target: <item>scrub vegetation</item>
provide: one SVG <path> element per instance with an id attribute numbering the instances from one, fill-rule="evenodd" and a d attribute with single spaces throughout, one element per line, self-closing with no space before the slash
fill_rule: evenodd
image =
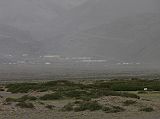
<path id="1" fill-rule="evenodd" d="M 102 111 L 106 113 L 113 113 L 122 112 L 126 110 L 129 106 L 136 106 L 138 105 L 137 100 L 141 100 L 141 96 L 149 94 L 148 92 L 152 92 L 157 91 L 157 93 L 160 89 L 160 81 L 158 80 L 149 80 L 135 79 L 131 79 L 129 80 L 95 80 L 90 82 L 90 81 L 84 83 L 83 81 L 77 81 L 75 82 L 67 80 L 61 80 L 45 82 L 29 83 L 18 83 L 6 84 L 4 89 L 8 92 L 12 93 L 12 95 L 20 94 L 23 96 L 14 97 L 10 96 L 5 98 L 5 102 L 8 103 L 15 104 L 15 106 L 22 108 L 36 108 L 34 104 L 43 106 L 47 109 L 51 110 L 56 109 L 56 106 L 50 102 L 68 100 L 73 100 L 67 104 L 62 105 L 64 106 L 59 110 L 64 111 L 70 111 L 79 112 L 88 110 L 89 111 Z M 122 98 L 121 103 L 113 104 L 109 102 L 108 103 L 107 105 L 99 102 L 100 98 L 111 97 L 113 97 L 113 99 L 119 97 L 121 100 Z M 136 111 L 141 111 L 150 112 L 155 110 L 151 107 L 147 108 L 141 108 L 139 105 L 139 109 Z M 144 91 L 144 87 L 148 89 L 148 91 Z M 34 92 L 34 94 L 38 94 L 40 95 L 35 95 L 31 94 Z"/>

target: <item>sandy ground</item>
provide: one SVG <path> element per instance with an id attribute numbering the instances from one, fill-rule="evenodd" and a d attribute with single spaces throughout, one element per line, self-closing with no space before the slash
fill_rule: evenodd
<path id="1" fill-rule="evenodd" d="M 54 110 L 18 110 L 20 109 L 12 111 L 10 110 L 0 111 L 0 119 L 160 119 L 160 112 L 154 112 L 148 113 L 142 112 L 125 112 L 110 114 L 110 113 L 108 114 L 100 111 L 92 112 L 87 111 L 83 112 L 61 112 Z"/>

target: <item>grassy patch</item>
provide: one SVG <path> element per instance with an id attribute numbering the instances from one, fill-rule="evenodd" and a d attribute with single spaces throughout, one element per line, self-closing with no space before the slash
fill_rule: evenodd
<path id="1" fill-rule="evenodd" d="M 138 91 L 138 94 L 148 94 L 148 92 L 146 91 Z"/>
<path id="2" fill-rule="evenodd" d="M 19 98 L 10 98 L 10 97 L 5 99 L 6 102 L 22 102 L 29 101 L 33 101 L 37 100 L 37 98 L 33 96 L 23 95 L 25 96 L 23 96 Z"/>
<path id="3" fill-rule="evenodd" d="M 17 103 L 18 102 L 31 101 L 33 101 L 37 100 L 37 97 L 26 95 L 25 95 L 20 98 L 16 99 Z"/>
<path id="4" fill-rule="evenodd" d="M 62 92 L 65 97 L 74 98 L 79 98 L 83 96 L 86 96 L 88 94 L 87 91 L 81 90 L 71 90 L 69 91 L 64 91 Z"/>
<path id="5" fill-rule="evenodd" d="M 130 93 L 123 92 L 111 91 L 107 90 L 91 89 L 90 90 L 88 89 L 86 90 L 79 90 L 65 91 L 61 92 L 61 95 L 63 95 L 63 97 L 70 98 L 80 99 L 86 101 L 88 101 L 92 99 L 93 98 L 99 98 L 105 96 L 118 96 L 130 98 L 135 98 L 139 99 L 140 97 L 138 95 Z"/>
<path id="6" fill-rule="evenodd" d="M 142 91 L 145 89 L 143 88 L 148 88 L 148 90 L 159 91 L 160 91 L 160 80 L 147 80 L 137 79 L 133 78 L 132 80 L 118 80 L 102 81 L 104 80 L 100 81 L 96 81 L 92 86 L 93 86 L 99 89 L 101 88 L 102 89 L 107 89 L 115 91 Z"/>

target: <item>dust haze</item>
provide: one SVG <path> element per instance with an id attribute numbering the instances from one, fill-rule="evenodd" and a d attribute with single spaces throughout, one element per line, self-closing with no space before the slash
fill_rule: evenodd
<path id="1" fill-rule="evenodd" d="M 160 60 L 160 56 L 159 52 L 160 48 L 160 33 L 159 35 L 160 27 L 160 4 L 159 0 L 44 0 L 1 0 L 0 3 L 0 64 L 6 67 L 21 65 L 25 66 L 28 65 L 34 66 L 39 65 L 43 65 L 47 66 L 52 65 L 58 67 L 69 67 L 72 69 L 76 67 L 91 69 L 102 68 L 107 69 L 111 67 L 119 68 L 124 67 L 137 68 L 154 67 L 159 68 Z"/>

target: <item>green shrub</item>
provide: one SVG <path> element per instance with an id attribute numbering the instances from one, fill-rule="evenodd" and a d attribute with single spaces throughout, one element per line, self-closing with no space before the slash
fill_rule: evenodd
<path id="1" fill-rule="evenodd" d="M 140 109 L 140 111 L 151 112 L 155 110 L 151 107 L 148 107 Z"/>
<path id="2" fill-rule="evenodd" d="M 119 106 L 112 106 L 112 112 L 114 113 L 121 112 L 125 111 L 125 109 Z"/>
<path id="3" fill-rule="evenodd" d="M 0 91 L 5 91 L 5 89 L 1 88 L 0 87 Z"/>
<path id="4" fill-rule="evenodd" d="M 40 101 L 37 102 L 41 105 L 45 105 L 46 104 Z"/>
<path id="5" fill-rule="evenodd" d="M 80 111 L 91 110 L 89 111 L 101 110 L 102 108 L 102 104 L 101 106 L 98 102 L 94 101 L 84 101 L 80 103 L 79 104 L 75 109 L 74 107 L 74 111 Z"/>
<path id="6" fill-rule="evenodd" d="M 75 104 L 79 104 L 83 101 L 76 100 L 74 103 Z"/>
<path id="7" fill-rule="evenodd" d="M 136 101 L 130 100 L 125 100 L 127 101 L 123 102 L 123 105 L 126 106 L 132 105 L 136 103 Z"/>
<path id="8" fill-rule="evenodd" d="M 3 105 L 11 105 L 13 103 L 9 102 L 3 102 Z"/>
<path id="9" fill-rule="evenodd" d="M 125 109 L 121 107 L 117 106 L 113 106 L 109 107 L 104 106 L 102 109 L 102 111 L 106 112 L 107 113 L 114 113 L 121 112 L 125 111 Z"/>
<path id="10" fill-rule="evenodd" d="M 9 97 L 4 100 L 7 102 L 16 102 L 16 99 L 15 98 L 11 98 Z"/>
<path id="11" fill-rule="evenodd" d="M 86 96 L 88 93 L 86 91 L 76 90 L 71 90 L 69 91 L 65 91 L 64 90 L 63 95 L 70 98 L 77 98 L 77 99 L 81 97 L 82 96 Z"/>
<path id="12" fill-rule="evenodd" d="M 96 87 L 98 89 L 106 89 L 116 91 L 144 91 L 142 90 L 146 87 L 148 87 L 149 90 L 158 91 L 160 91 L 160 80 L 144 80 L 136 78 L 136 81 L 135 79 L 133 80 L 115 80 L 107 81 L 95 82 L 92 86 L 92 87 Z"/>
<path id="13" fill-rule="evenodd" d="M 69 103 L 63 107 L 62 110 L 63 111 L 72 111 L 73 109 L 74 104 L 70 103 Z"/>
<path id="14" fill-rule="evenodd" d="M 139 99 L 141 98 L 137 95 L 132 93 L 120 92 L 115 91 L 101 90 L 94 90 L 94 92 L 93 90 L 89 96 L 91 96 L 93 98 L 98 98 L 104 96 L 118 96 L 130 98 L 135 98 Z"/>
<path id="15" fill-rule="evenodd" d="M 41 100 L 54 100 L 63 99 L 63 96 L 59 93 L 53 93 L 51 94 L 47 94 L 39 98 Z"/>
<path id="16" fill-rule="evenodd" d="M 34 105 L 32 103 L 20 102 L 15 105 L 21 108 L 34 108 Z"/>
<path id="17" fill-rule="evenodd" d="M 107 113 L 108 113 L 112 112 L 112 108 L 110 107 L 103 107 L 102 110 L 103 111 Z"/>
<path id="18" fill-rule="evenodd" d="M 8 92 L 17 93 L 26 93 L 30 91 L 31 90 L 35 90 L 37 87 L 36 88 L 37 84 L 35 83 L 17 83 L 13 84 L 9 84 L 5 87 L 9 89 L 7 89 Z"/>
<path id="19" fill-rule="evenodd" d="M 46 106 L 45 107 L 51 110 L 56 106 L 53 105 L 48 105 Z"/>

